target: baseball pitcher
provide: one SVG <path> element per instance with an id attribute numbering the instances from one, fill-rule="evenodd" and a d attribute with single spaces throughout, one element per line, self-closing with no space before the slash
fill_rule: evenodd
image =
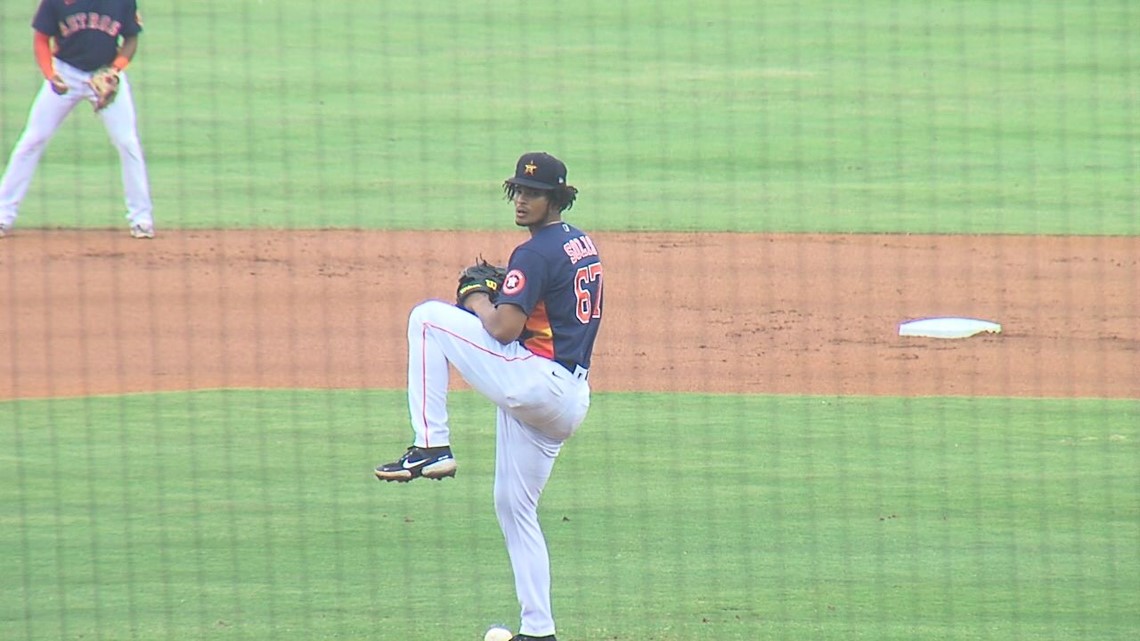
<path id="1" fill-rule="evenodd" d="M 538 501 L 563 443 L 574 433 L 585 418 L 590 403 L 589 372 L 593 348 L 602 317 L 603 270 L 597 246 L 587 234 L 562 220 L 562 213 L 572 207 L 578 192 L 566 182 L 566 165 L 547 153 L 526 153 L 518 160 L 514 176 L 503 182 L 504 195 L 513 204 L 515 225 L 529 229 L 530 238 L 515 248 L 505 269 L 480 261 L 460 274 L 456 305 L 432 300 L 414 307 L 409 318 L 408 403 L 414 435 L 412 446 L 398 460 L 376 467 L 375 474 L 380 480 L 406 482 L 420 477 L 439 479 L 456 475 L 457 463 L 450 446 L 447 406 L 449 362 L 471 386 L 497 405 L 494 504 L 513 569 L 516 593 L 521 607 L 521 625 L 514 641 L 555 641 L 555 627 L 550 598 L 550 563 L 537 512 Z"/>

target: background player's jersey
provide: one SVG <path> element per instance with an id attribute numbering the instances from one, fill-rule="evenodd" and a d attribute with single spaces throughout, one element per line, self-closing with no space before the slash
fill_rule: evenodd
<path id="1" fill-rule="evenodd" d="M 528 319 L 519 340 L 529 351 L 562 363 L 572 369 L 577 365 L 589 369 L 593 347 L 602 317 L 602 267 L 596 246 L 585 233 L 563 221 L 543 228 L 514 250 L 507 265 L 508 272 L 496 304 L 515 304 L 528 314 Z"/>
<path id="2" fill-rule="evenodd" d="M 84 71 L 91 71 L 112 63 L 118 51 L 120 36 L 133 36 L 141 32 L 142 28 L 138 13 L 136 0 L 42 0 L 31 24 L 35 30 L 55 38 L 56 46 L 55 57 Z"/>

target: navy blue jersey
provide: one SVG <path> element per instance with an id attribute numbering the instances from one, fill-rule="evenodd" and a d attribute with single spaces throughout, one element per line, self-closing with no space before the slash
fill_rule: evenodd
<path id="1" fill-rule="evenodd" d="M 56 46 L 55 57 L 73 66 L 86 71 L 91 71 L 112 63 L 118 53 L 120 37 L 138 35 L 142 29 L 136 0 L 43 0 L 33 19 L 32 27 L 37 31 L 55 38 Z"/>
<path id="2" fill-rule="evenodd" d="M 508 263 L 506 277 L 496 305 L 513 304 L 521 308 L 528 316 L 520 341 L 529 351 L 564 364 L 572 370 L 576 364 L 589 369 L 593 347 L 602 316 L 602 266 L 596 245 L 585 233 L 563 221 L 540 229 L 527 241 L 515 248 Z"/>

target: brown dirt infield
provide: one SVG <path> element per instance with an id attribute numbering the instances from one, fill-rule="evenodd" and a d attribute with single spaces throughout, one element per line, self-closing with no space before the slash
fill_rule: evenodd
<path id="1" fill-rule="evenodd" d="M 595 390 L 773 393 L 1140 398 L 1140 238 L 1103 237 L 672 234 L 595 233 L 606 269 L 605 314 L 591 379 Z M 153 241 L 134 241 L 123 231 L 18 231 L 0 242 L 0 399 L 224 388 L 403 388 L 406 313 L 419 299 L 451 297 L 457 270 L 478 254 L 503 261 L 524 232 L 478 233 L 323 231 L 166 231 Z M 982 317 L 1003 323 L 1003 334 L 954 340 L 899 338 L 896 325 L 906 319 L 940 315 Z"/>

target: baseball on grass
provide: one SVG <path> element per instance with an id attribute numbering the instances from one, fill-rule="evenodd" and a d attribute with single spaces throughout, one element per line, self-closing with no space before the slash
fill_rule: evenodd
<path id="1" fill-rule="evenodd" d="M 511 631 L 505 628 L 497 626 L 493 626 L 487 630 L 484 636 L 484 641 L 509 641 L 514 637 Z"/>

